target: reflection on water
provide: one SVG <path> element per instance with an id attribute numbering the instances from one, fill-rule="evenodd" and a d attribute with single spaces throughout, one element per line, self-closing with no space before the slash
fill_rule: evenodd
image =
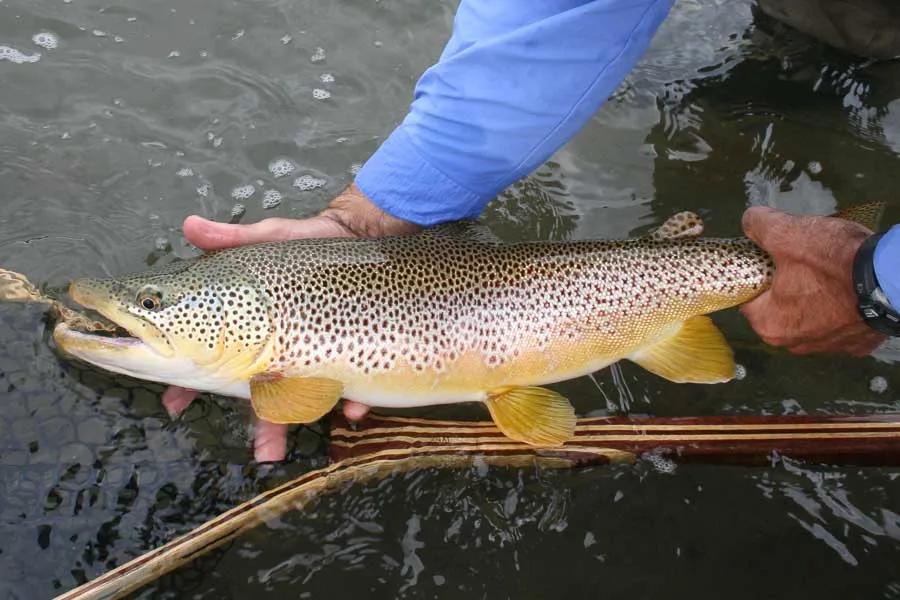
<path id="1" fill-rule="evenodd" d="M 295 596 L 315 598 L 336 594 L 349 597 L 593 597 L 599 593 L 613 597 L 678 597 L 685 596 L 753 598 L 764 597 L 890 597 L 895 584 L 891 563 L 897 559 L 898 516 L 890 509 L 898 500 L 892 477 L 873 469 L 829 469 L 783 461 L 768 469 L 680 466 L 675 472 L 661 458 L 628 467 L 594 468 L 572 473 L 477 468 L 450 473 L 427 470 L 345 490 L 323 500 L 304 514 L 288 515 L 267 529 L 254 531 L 216 556 L 214 565 L 195 565 L 195 576 L 176 575 L 163 578 L 156 592 L 164 598 L 202 589 L 212 597 L 242 597 L 263 591 L 272 597 Z M 199 584 L 199 570 L 211 569 Z"/>
<path id="2" fill-rule="evenodd" d="M 100 5 L 72 0 L 4 1 L 0 12 L 0 264 L 57 289 L 73 276 L 121 273 L 196 253 L 182 241 L 180 222 L 190 212 L 222 220 L 309 215 L 340 189 L 404 113 L 414 79 L 438 54 L 451 26 L 454 2 L 269 2 L 221 4 L 190 0 Z M 677 466 L 656 455 L 633 466 L 556 473 L 483 469 L 455 473 L 421 472 L 343 491 L 303 514 L 288 515 L 160 582 L 138 597 L 369 597 L 593 597 L 600 593 L 614 597 L 899 597 L 897 470 L 840 468 L 775 460 L 771 469 Z M 750 203 L 821 213 L 859 202 L 892 200 L 900 149 L 900 64 L 860 62 L 756 14 L 749 0 L 680 0 L 646 57 L 583 132 L 537 173 L 503 193 L 484 217 L 501 239 L 619 238 L 645 232 L 679 210 L 699 211 L 713 235 L 737 235 L 741 211 Z M 292 429 L 288 464 L 259 468 L 249 462 L 249 407 L 225 398 L 205 398 L 172 422 L 159 404 L 160 386 L 116 377 L 61 360 L 51 350 L 41 308 L 0 305 L 0 597 L 45 598 L 84 581 L 291 477 L 325 463 L 321 427 Z M 619 413 L 673 415 L 897 412 L 900 381 L 890 361 L 796 357 L 762 345 L 736 313 L 717 315 L 747 376 L 725 386 L 683 386 L 659 380 L 630 363 L 557 386 L 583 414 Z M 475 407 L 445 407 L 416 411 L 423 416 L 483 417 Z"/>

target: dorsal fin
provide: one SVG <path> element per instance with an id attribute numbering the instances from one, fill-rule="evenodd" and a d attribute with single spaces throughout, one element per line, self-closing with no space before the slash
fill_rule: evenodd
<path id="1" fill-rule="evenodd" d="M 495 236 L 487 226 L 479 222 L 472 220 L 459 220 L 440 224 L 423 230 L 422 235 L 428 235 L 442 237 L 456 238 L 485 243 L 498 244 L 502 241 Z"/>
<path id="2" fill-rule="evenodd" d="M 702 234 L 704 228 L 704 224 L 702 218 L 694 212 L 688 211 L 683 211 L 672 216 L 668 219 L 659 227 L 649 234 L 649 238 L 657 240 L 674 239 L 688 237 L 696 237 Z"/>

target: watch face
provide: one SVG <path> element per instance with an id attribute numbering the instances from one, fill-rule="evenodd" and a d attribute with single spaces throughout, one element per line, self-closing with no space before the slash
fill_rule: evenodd
<path id="1" fill-rule="evenodd" d="M 864 318 L 869 320 L 873 319 L 877 319 L 880 315 L 879 311 L 873 306 L 861 306 L 860 309 Z"/>
<path id="2" fill-rule="evenodd" d="M 859 305 L 859 312 L 865 322 L 874 329 L 880 332 L 893 337 L 900 337 L 900 315 L 891 306 L 885 294 L 879 287 L 875 287 L 866 299 L 862 299 Z"/>
<path id="3" fill-rule="evenodd" d="M 871 298 L 877 303 L 882 305 L 886 307 L 891 307 L 890 301 L 888 299 L 886 295 L 880 287 L 876 287 L 870 294 Z"/>

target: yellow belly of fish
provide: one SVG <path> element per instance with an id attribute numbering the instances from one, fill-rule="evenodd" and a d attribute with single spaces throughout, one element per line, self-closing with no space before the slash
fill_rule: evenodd
<path id="1" fill-rule="evenodd" d="M 365 374 L 338 361 L 301 375 L 330 378 L 343 382 L 344 396 L 370 406 L 401 408 L 486 400 L 490 392 L 507 386 L 538 386 L 582 376 L 601 369 L 627 356 L 629 352 L 619 344 L 593 336 L 552 342 L 547 348 L 525 350 L 515 357 L 494 366 L 482 352 L 471 351 L 447 363 L 440 371 L 430 368 L 416 370 L 409 361 L 401 360 L 391 371 Z"/>

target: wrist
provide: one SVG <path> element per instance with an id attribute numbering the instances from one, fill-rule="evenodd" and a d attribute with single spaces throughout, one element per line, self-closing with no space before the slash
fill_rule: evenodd
<path id="1" fill-rule="evenodd" d="M 875 251 L 884 234 L 877 234 L 869 237 L 861 243 L 856 252 L 853 265 L 853 285 L 856 296 L 859 313 L 865 323 L 873 329 L 881 333 L 895 337 L 900 337 L 900 314 L 890 301 L 881 286 L 875 268 Z"/>
<path id="2" fill-rule="evenodd" d="M 353 182 L 340 194 L 319 214 L 320 218 L 329 219 L 345 231 L 347 235 L 358 237 L 379 237 L 399 235 L 407 235 L 418 232 L 421 228 L 415 224 L 393 216 L 385 212 L 371 201 Z"/>

